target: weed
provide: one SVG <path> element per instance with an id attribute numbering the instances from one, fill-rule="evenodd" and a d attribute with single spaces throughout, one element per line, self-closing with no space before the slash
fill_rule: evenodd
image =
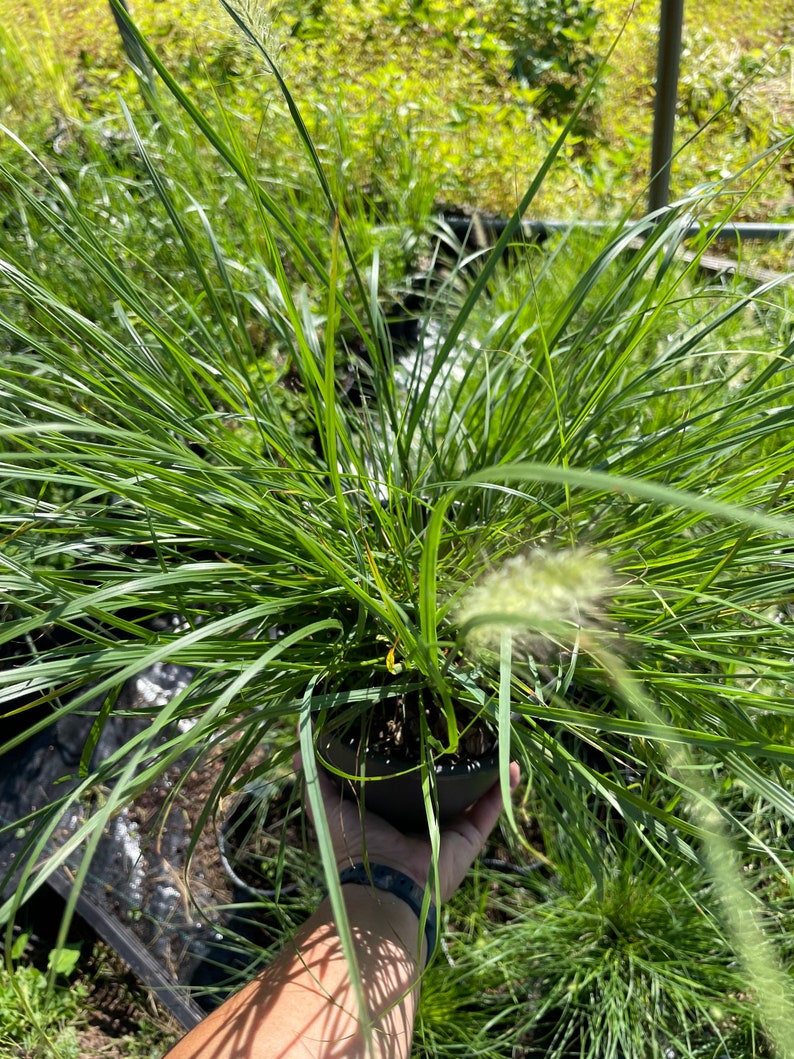
<path id="1" fill-rule="evenodd" d="M 0 1042 L 8 1051 L 9 1059 L 79 1059 L 80 1054 L 77 1030 L 83 1019 L 83 1007 L 87 994 L 84 986 L 65 981 L 73 973 L 79 958 L 79 948 L 63 948 L 51 954 L 49 962 L 52 980 L 40 969 L 23 961 L 22 957 L 29 941 L 28 935 L 20 934 L 15 941 L 6 964 L 0 971 Z"/>

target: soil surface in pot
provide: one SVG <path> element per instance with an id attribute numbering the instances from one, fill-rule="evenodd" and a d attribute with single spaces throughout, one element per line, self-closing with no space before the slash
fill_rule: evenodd
<path id="1" fill-rule="evenodd" d="M 449 738 L 446 718 L 440 706 L 417 691 L 380 700 L 369 709 L 361 722 L 354 720 L 347 731 L 336 733 L 341 740 L 350 744 L 360 742 L 363 726 L 367 750 L 390 760 L 397 760 L 413 763 L 422 759 L 425 732 L 444 746 Z M 450 765 L 478 761 L 493 754 L 497 747 L 496 737 L 483 721 L 473 719 L 461 727 L 459 742 L 455 752 L 443 756 L 444 763 Z"/>

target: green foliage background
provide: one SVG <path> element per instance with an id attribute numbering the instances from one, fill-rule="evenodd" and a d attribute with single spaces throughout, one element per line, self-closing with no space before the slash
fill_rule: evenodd
<path id="1" fill-rule="evenodd" d="M 577 134 L 566 144 L 564 164 L 547 181 L 535 203 L 536 215 L 593 217 L 623 212 L 642 200 L 648 177 L 658 6 L 655 0 L 594 5 L 590 1 L 505 4 L 489 0 L 451 6 L 439 0 L 331 0 L 311 5 L 285 0 L 281 3 L 245 4 L 246 16 L 263 30 L 304 113 L 321 156 L 337 167 L 341 153 L 348 175 L 378 198 L 379 187 L 396 190 L 403 214 L 420 222 L 435 199 L 505 212 L 512 208 L 545 155 L 573 96 L 620 37 Z M 793 126 L 792 57 L 788 30 L 794 17 L 792 0 L 732 5 L 730 20 L 719 2 L 686 5 L 677 145 L 683 149 L 673 169 L 673 196 L 737 169 Z M 18 131 L 32 127 L 63 147 L 72 117 L 105 121 L 116 90 L 132 96 L 116 28 L 104 0 L 82 3 L 0 0 L 0 42 L 8 58 L 0 82 L 4 120 Z M 275 87 L 213 0 L 137 0 L 130 8 L 156 47 L 210 96 L 219 83 L 234 110 L 245 116 L 251 144 L 283 181 L 305 165 L 294 149 L 292 126 Z M 791 168 L 782 165 L 747 218 L 786 219 L 792 210 Z M 530 47 L 525 42 L 539 37 L 554 47 Z M 29 60 L 21 70 L 12 62 L 16 51 Z"/>

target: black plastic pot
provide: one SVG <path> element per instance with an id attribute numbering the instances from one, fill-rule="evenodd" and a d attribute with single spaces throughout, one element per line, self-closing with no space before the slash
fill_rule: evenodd
<path id="1" fill-rule="evenodd" d="M 360 736 L 356 735 L 339 736 L 332 732 L 320 731 L 317 740 L 317 749 L 320 761 L 327 766 L 326 771 L 345 793 L 363 804 L 367 810 L 376 813 L 403 832 L 422 832 L 427 830 L 427 816 L 422 789 L 422 773 L 419 765 L 366 749 L 362 753 Z M 435 783 L 438 801 L 438 819 L 441 824 L 449 823 L 467 809 L 495 784 L 499 777 L 498 748 L 482 757 L 465 759 L 449 763 L 441 759 L 435 766 Z"/>

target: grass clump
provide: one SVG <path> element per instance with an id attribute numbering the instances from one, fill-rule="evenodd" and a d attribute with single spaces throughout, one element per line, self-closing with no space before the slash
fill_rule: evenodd
<path id="1" fill-rule="evenodd" d="M 429 975 L 420 1010 L 419 1054 L 546 1057 L 557 1059 L 585 1055 L 616 1059 L 627 1056 L 727 1056 L 744 1059 L 769 1055 L 760 1026 L 759 1007 L 726 933 L 713 913 L 715 897 L 708 874 L 695 862 L 676 863 L 674 870 L 653 860 L 631 834 L 622 842 L 604 834 L 595 836 L 591 851 L 600 864 L 596 877 L 577 845 L 555 827 L 545 832 L 550 865 L 523 877 L 483 870 L 466 895 L 468 915 L 461 901 L 461 918 L 447 937 L 449 962 Z M 481 916 L 471 916 L 472 890 L 484 896 Z M 767 929 L 785 930 L 791 908 L 773 925 L 768 918 Z"/>
<path id="2" fill-rule="evenodd" d="M 135 36 L 162 83 L 141 114 L 122 106 L 129 151 L 120 167 L 97 140 L 91 166 L 60 166 L 16 140 L 1 172 L 16 209 L 0 236 L 2 367 L 0 402 L 4 670 L 0 682 L 8 714 L 22 709 L 23 727 L 0 747 L 5 756 L 56 719 L 89 712 L 95 721 L 73 785 L 40 813 L 17 894 L 2 911 L 8 922 L 45 875 L 76 857 L 78 885 L 98 837 L 117 812 L 179 760 L 199 764 L 224 747 L 224 766 L 201 813 L 205 821 L 225 791 L 289 766 L 298 722 L 310 793 L 316 773 L 315 724 L 374 712 L 396 687 L 403 702 L 417 700 L 428 826 L 436 828 L 435 765 L 455 752 L 476 716 L 499 736 L 502 782 L 515 755 L 545 813 L 545 890 L 522 884 L 488 924 L 456 931 L 454 982 L 427 980 L 423 1037 L 438 1053 L 495 1055 L 535 1046 L 594 1055 L 701 1054 L 701 1049 L 763 1032 L 785 1054 L 787 1039 L 768 1004 L 760 1021 L 742 1004 L 732 960 L 746 960 L 751 1006 L 765 973 L 729 915 L 722 929 L 718 896 L 765 894 L 788 918 L 785 834 L 791 820 L 791 656 L 792 434 L 790 428 L 791 302 L 783 279 L 755 290 L 737 281 L 706 283 L 698 267 L 712 236 L 702 233 L 688 262 L 677 254 L 695 219 L 732 220 L 748 186 L 757 194 L 785 160 L 788 141 L 737 175 L 686 195 L 658 221 L 622 222 L 597 236 L 564 232 L 541 247 L 518 240 L 518 223 L 568 149 L 563 135 L 546 155 L 494 250 L 467 250 L 445 231 L 387 232 L 351 179 L 347 141 L 319 141 L 265 49 L 261 53 L 305 161 L 282 182 L 249 146 L 245 124 L 215 96 L 203 109 L 142 37 Z M 143 710 L 150 723 L 107 761 L 93 761 L 96 738 L 128 678 L 164 661 L 190 667 L 191 685 L 164 705 Z M 100 786 L 104 798 L 43 867 L 36 858 L 64 811 Z M 430 1016 L 442 1001 L 469 1013 L 467 1043 Z M 746 889 L 751 867 L 763 856 L 782 872 L 779 888 Z M 790 953 L 761 945 L 770 983 L 788 975 Z M 408 152 L 404 187 L 424 200 L 424 171 Z M 248 762 L 262 737 L 283 737 L 265 764 Z M 317 812 L 320 849 L 334 893 L 327 832 Z M 237 27 L 256 48 L 255 30 L 232 8 Z M 407 258 L 383 266 L 393 237 Z M 668 934 L 680 949 L 682 970 L 675 970 Z M 716 871 L 714 849 L 737 870 Z"/>

